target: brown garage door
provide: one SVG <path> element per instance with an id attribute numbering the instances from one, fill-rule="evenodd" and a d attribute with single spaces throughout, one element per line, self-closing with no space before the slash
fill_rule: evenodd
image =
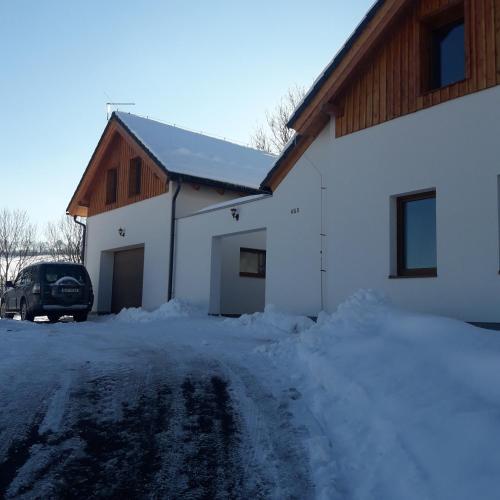
<path id="1" fill-rule="evenodd" d="M 117 314 L 122 308 L 135 307 L 142 307 L 142 301 L 143 279 L 144 255 L 144 248 L 138 248 L 134 249 L 115 252 L 114 257 L 113 280 L 112 299 L 112 312 Z"/>

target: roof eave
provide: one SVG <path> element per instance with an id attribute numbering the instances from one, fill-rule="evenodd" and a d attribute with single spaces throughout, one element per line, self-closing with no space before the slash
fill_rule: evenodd
<path id="1" fill-rule="evenodd" d="M 294 129 L 296 123 L 299 118 L 307 108 L 325 82 L 338 67 L 359 37 L 363 32 L 368 23 L 373 19 L 386 0 L 377 0 L 344 45 L 335 56 L 315 82 L 299 105 L 294 111 L 290 117 L 287 123 L 288 128 Z"/>

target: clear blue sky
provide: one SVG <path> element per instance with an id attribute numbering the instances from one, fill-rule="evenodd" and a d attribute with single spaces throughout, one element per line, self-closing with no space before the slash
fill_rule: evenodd
<path id="1" fill-rule="evenodd" d="M 185 0 L 86 0 L 0 1 L 0 85 L 1 107 L 0 136 L 0 207 L 24 208 L 40 227 L 62 215 L 106 124 L 105 101 L 136 101 L 132 112 L 246 143 L 254 128 L 263 118 L 266 109 L 272 108 L 291 84 L 309 86 L 343 43 L 370 7 L 372 0 L 311 0 L 307 2 L 291 0 L 254 0 L 250 2 L 222 0 L 203 1 Z"/>

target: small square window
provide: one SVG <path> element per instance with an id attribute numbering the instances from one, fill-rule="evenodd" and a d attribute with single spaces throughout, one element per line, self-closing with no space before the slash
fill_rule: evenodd
<path id="1" fill-rule="evenodd" d="M 129 197 L 135 196 L 141 194 L 142 174 L 142 163 L 141 158 L 137 157 L 130 160 L 129 173 Z"/>
<path id="2" fill-rule="evenodd" d="M 460 3 L 434 17 L 423 21 L 423 45 L 422 50 L 423 84 L 423 91 L 431 91 L 448 86 L 466 79 L 466 54 L 464 6 Z"/>
<path id="3" fill-rule="evenodd" d="M 114 204 L 117 200 L 117 184 L 118 176 L 117 169 L 113 168 L 108 170 L 106 176 L 106 204 Z"/>
<path id="4" fill-rule="evenodd" d="M 437 247 L 436 224 L 436 191 L 425 192 L 397 198 L 397 274 L 401 277 L 433 277 L 437 275 Z"/>
<path id="5" fill-rule="evenodd" d="M 240 276 L 244 277 L 265 278 L 266 274 L 266 251 L 262 250 L 245 248 L 240 248 Z"/>

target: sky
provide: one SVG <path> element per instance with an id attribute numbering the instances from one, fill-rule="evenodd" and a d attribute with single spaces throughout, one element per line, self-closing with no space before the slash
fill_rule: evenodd
<path id="1" fill-rule="evenodd" d="M 370 7 L 372 0 L 313 0 L 307 2 L 291 0 L 254 0 L 250 2 L 222 0 L 201 1 L 189 0 L 84 0 L 0 0 L 0 89 L 1 103 L 0 138 L 0 208 L 25 209 L 42 234 L 46 223 L 62 216 L 106 124 L 106 102 L 136 102 L 135 106 L 123 110 L 247 144 L 253 131 L 291 86 L 300 85 L 308 88 L 343 44 Z"/>

